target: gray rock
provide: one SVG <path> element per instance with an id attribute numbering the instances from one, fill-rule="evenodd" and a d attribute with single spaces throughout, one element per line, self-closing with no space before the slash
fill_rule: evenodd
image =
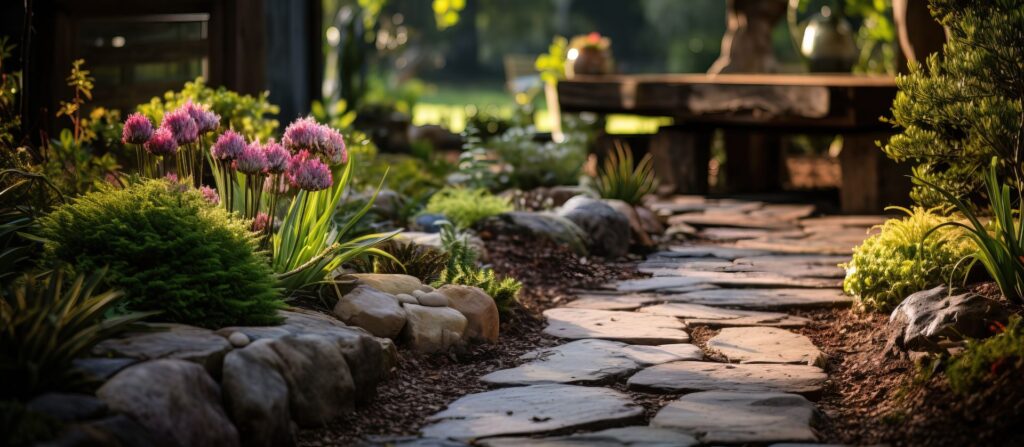
<path id="1" fill-rule="evenodd" d="M 412 304 L 404 304 L 408 321 L 402 333 L 402 337 L 412 350 L 423 353 L 441 352 L 460 342 L 467 325 L 467 319 L 457 310 L 446 307 L 429 307 Z"/>
<path id="2" fill-rule="evenodd" d="M 655 295 L 633 294 L 590 293 L 577 295 L 577 299 L 565 305 L 564 307 L 601 310 L 635 310 L 645 305 L 662 301 Z"/>
<path id="3" fill-rule="evenodd" d="M 617 282 L 611 286 L 614 290 L 624 293 L 652 292 L 683 287 L 692 287 L 707 284 L 704 278 L 698 277 L 668 276 L 658 276 L 647 278 L 633 279 Z"/>
<path id="4" fill-rule="evenodd" d="M 741 363 L 763 363 L 804 364 L 814 366 L 824 366 L 825 360 L 824 354 L 805 336 L 782 329 L 769 327 L 737 327 L 723 329 L 707 342 L 707 348 L 718 351 L 731 361 L 737 361 Z"/>
<path id="5" fill-rule="evenodd" d="M 303 337 L 318 337 L 331 341 L 340 349 L 344 356 L 355 385 L 356 397 L 358 401 L 366 401 L 375 394 L 377 384 L 388 376 L 388 372 L 397 362 L 397 353 L 392 342 L 387 339 L 374 337 L 361 328 L 346 326 L 335 318 L 312 311 L 296 309 L 292 311 L 279 311 L 285 320 L 282 325 L 271 327 L 230 327 L 219 330 L 219 334 L 229 334 L 236 331 L 244 333 L 253 341 L 264 339 L 279 339 L 290 336 Z"/>
<path id="6" fill-rule="evenodd" d="M 666 229 L 664 224 L 660 221 L 655 213 L 645 206 L 635 206 L 634 209 L 640 221 L 642 230 L 647 233 L 659 235 L 664 233 Z"/>
<path id="7" fill-rule="evenodd" d="M 819 440 L 811 427 L 816 411 L 812 403 L 802 396 L 783 393 L 745 393 L 710 391 L 685 395 L 662 408 L 651 421 L 651 425 L 692 434 L 703 444 L 758 444 L 781 441 L 814 442 Z"/>
<path id="8" fill-rule="evenodd" d="M 168 447 L 180 445 L 175 443 L 174 439 L 159 438 L 129 416 L 119 414 L 108 417 L 72 425 L 63 430 L 57 438 L 40 445 L 51 446 L 141 446 Z"/>
<path id="9" fill-rule="evenodd" d="M 944 349 L 939 345 L 944 341 L 961 341 L 964 337 L 977 338 L 985 338 L 993 334 L 990 328 L 995 322 L 1006 324 L 1009 315 L 1004 305 L 999 302 L 974 294 L 949 295 L 948 290 L 944 285 L 935 288 L 915 293 L 909 296 L 892 311 L 887 328 L 888 337 L 887 350 L 891 350 L 895 347 L 905 350 L 939 352 Z"/>
<path id="10" fill-rule="evenodd" d="M 609 199 L 605 199 L 601 201 L 608 205 L 627 218 L 630 227 L 631 237 L 631 244 L 648 249 L 656 245 L 646 230 L 638 212 L 637 208 L 621 200 Z"/>
<path id="11" fill-rule="evenodd" d="M 534 386 L 505 388 L 465 396 L 448 405 L 447 409 L 428 418 L 422 434 L 427 437 L 466 440 L 499 436 L 539 434 L 582 427 L 596 427 L 620 425 L 638 420 L 642 417 L 643 409 L 631 401 L 627 395 L 610 389 L 565 385 L 536 385 Z"/>
<path id="12" fill-rule="evenodd" d="M 108 339 L 96 345 L 91 351 L 92 355 L 100 357 L 124 357 L 142 360 L 167 359 L 180 359 L 196 363 L 202 366 L 215 377 L 219 377 L 221 365 L 224 357 L 232 348 L 229 342 L 223 337 L 210 330 L 186 325 L 169 323 L 143 323 L 148 331 L 128 333 L 117 338 Z"/>
<path id="13" fill-rule="evenodd" d="M 76 372 L 81 374 L 85 380 L 92 382 L 100 383 L 104 382 L 117 373 L 127 367 L 139 362 L 141 360 L 130 358 L 79 358 L 72 361 L 72 366 Z"/>
<path id="14" fill-rule="evenodd" d="M 414 290 L 420 289 L 423 285 L 420 280 L 410 275 L 398 274 L 356 273 L 341 276 L 338 281 L 350 284 L 349 290 L 361 285 L 370 287 L 384 293 L 395 295 L 401 293 L 412 294 Z"/>
<path id="15" fill-rule="evenodd" d="M 406 322 L 406 315 L 397 298 L 393 295 L 379 291 L 366 285 L 361 285 L 339 298 L 334 308 L 334 314 L 345 324 L 361 327 L 377 337 L 390 338 L 398 337 Z"/>
<path id="16" fill-rule="evenodd" d="M 228 338 L 229 343 L 235 348 L 239 348 L 247 346 L 250 342 L 249 337 L 245 334 L 241 332 L 234 332 L 229 335 Z"/>
<path id="17" fill-rule="evenodd" d="M 489 447 L 514 447 L 526 445 L 533 447 L 622 447 L 626 446 L 635 447 L 687 447 L 697 445 L 698 441 L 690 435 L 672 430 L 643 426 L 624 427 L 608 429 L 590 433 L 581 433 L 564 436 L 540 438 L 505 437 L 484 439 L 477 444 Z"/>
<path id="18" fill-rule="evenodd" d="M 576 339 L 592 338 L 619 341 L 636 344 L 650 345 L 689 342 L 689 335 L 682 329 L 686 326 L 678 319 L 656 315 L 628 312 L 565 308 L 555 308 L 543 312 L 549 325 L 544 329 L 544 333 L 561 338 Z"/>
<path id="19" fill-rule="evenodd" d="M 429 307 L 446 307 L 449 305 L 449 301 L 446 295 L 436 292 L 430 292 L 424 293 L 418 297 L 418 304 Z"/>
<path id="20" fill-rule="evenodd" d="M 714 289 L 667 295 L 662 296 L 665 301 L 699 304 L 711 306 L 732 307 L 767 310 L 782 309 L 847 307 L 852 305 L 852 298 L 838 289 L 748 289 Z"/>
<path id="21" fill-rule="evenodd" d="M 499 312 L 493 298 L 477 287 L 458 285 L 446 285 L 437 290 L 446 296 L 451 307 L 464 315 L 467 320 L 467 325 L 463 336 L 467 339 L 494 343 L 498 341 L 500 324 Z"/>
<path id="22" fill-rule="evenodd" d="M 543 238 L 567 246 L 577 254 L 583 255 L 587 254 L 586 234 L 575 224 L 571 221 L 554 213 L 526 212 L 510 212 L 484 219 L 476 225 L 481 232 L 485 231 L 497 234 L 514 234 L 534 238 Z"/>
<path id="23" fill-rule="evenodd" d="M 229 353 L 225 360 L 222 384 L 226 409 L 228 413 L 235 422 L 242 444 L 256 446 L 295 445 L 290 408 L 289 385 L 280 371 L 287 368 L 276 353 L 273 345 L 285 339 L 261 339 L 244 349 L 239 349 Z M 309 365 L 311 369 L 322 366 L 322 365 Z"/>
<path id="24" fill-rule="evenodd" d="M 824 371 L 817 367 L 801 365 L 756 364 L 731 364 L 704 362 L 683 361 L 660 364 L 642 370 L 631 377 L 627 383 L 630 389 L 645 391 L 666 392 L 685 392 L 718 390 L 725 391 L 758 392 L 788 392 L 811 396 L 819 395 L 827 376 Z"/>
<path id="25" fill-rule="evenodd" d="M 111 410 L 129 415 L 150 431 L 156 438 L 168 440 L 170 444 L 182 446 L 226 446 L 239 445 L 238 433 L 221 406 L 221 394 L 218 386 L 201 366 L 191 362 L 173 359 L 159 359 L 138 364 L 121 371 L 97 391 L 97 396 L 107 404 Z"/>
<path id="26" fill-rule="evenodd" d="M 628 253 L 630 241 L 630 219 L 602 201 L 581 195 L 569 199 L 558 211 L 558 215 L 572 221 L 587 234 L 588 246 L 593 254 L 613 257 L 621 257 Z"/>
<path id="27" fill-rule="evenodd" d="M 65 423 L 81 421 L 101 417 L 107 412 L 107 407 L 104 402 L 91 395 L 67 393 L 57 393 L 51 392 L 35 397 L 26 404 L 26 409 L 33 412 L 44 414 Z"/>
<path id="28" fill-rule="evenodd" d="M 414 304 L 418 304 L 417 298 L 412 295 L 402 293 L 404 294 L 399 294 L 395 295 L 399 302 L 402 303 Z"/>
<path id="29" fill-rule="evenodd" d="M 641 308 L 640 312 L 681 318 L 689 326 L 730 327 L 757 326 L 782 327 L 792 328 L 805 326 L 811 321 L 805 318 L 782 313 L 742 310 L 685 303 L 665 303 Z"/>
<path id="30" fill-rule="evenodd" d="M 517 367 L 493 372 L 484 376 L 480 380 L 486 383 L 496 385 L 531 385 L 557 383 L 578 384 L 593 384 L 606 383 L 628 375 L 646 366 L 673 361 L 688 360 L 699 360 L 703 357 L 700 349 L 692 345 L 669 345 L 665 348 L 657 346 L 633 346 L 607 340 L 585 339 L 571 342 L 557 347 L 538 350 L 525 354 L 521 358 L 530 361 Z"/>

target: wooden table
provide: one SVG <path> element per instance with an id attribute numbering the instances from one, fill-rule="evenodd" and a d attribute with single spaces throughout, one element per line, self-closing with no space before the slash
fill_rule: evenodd
<path id="1" fill-rule="evenodd" d="M 897 90 L 892 77 L 833 74 L 829 75 L 801 74 L 666 74 L 662 75 L 628 75 L 580 76 L 558 83 L 559 101 L 562 111 L 583 111 L 673 117 L 674 125 L 660 129 L 652 141 L 650 151 L 658 158 L 659 178 L 674 185 L 679 193 L 707 193 L 707 165 L 712 135 L 716 129 L 724 129 L 727 161 L 725 174 L 732 192 L 753 192 L 778 189 L 782 162 L 779 137 L 783 134 L 801 133 L 840 134 L 845 138 L 840 161 L 842 169 L 841 201 L 843 210 L 851 213 L 876 212 L 889 203 L 905 203 L 909 186 L 906 176 L 910 171 L 889 160 L 874 143 L 885 139 L 894 132 L 892 125 L 880 121 L 880 117 L 888 114 Z"/>

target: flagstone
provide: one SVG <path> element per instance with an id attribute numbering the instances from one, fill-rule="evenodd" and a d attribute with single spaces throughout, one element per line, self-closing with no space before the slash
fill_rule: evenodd
<path id="1" fill-rule="evenodd" d="M 748 326 L 793 327 L 804 327 L 811 321 L 805 318 L 781 313 L 731 309 L 686 303 L 667 303 L 640 308 L 639 312 L 670 316 L 683 319 L 688 327 L 696 326 L 723 327 Z"/>
<path id="2" fill-rule="evenodd" d="M 731 361 L 750 364 L 761 363 L 802 364 L 817 366 L 823 366 L 825 362 L 825 356 L 806 336 L 788 331 L 784 329 L 768 327 L 735 327 L 723 329 L 707 342 L 707 347 L 719 352 Z"/>
<path id="3" fill-rule="evenodd" d="M 682 329 L 686 326 L 676 318 L 642 313 L 586 309 L 556 308 L 543 312 L 549 325 L 543 330 L 546 334 L 562 338 L 575 339 L 593 338 L 619 341 L 635 344 L 652 345 L 689 342 L 689 335 Z"/>
<path id="4" fill-rule="evenodd" d="M 791 288 L 781 289 L 729 289 L 723 288 L 676 294 L 661 295 L 665 301 L 751 309 L 823 308 L 851 306 L 852 298 L 846 295 L 839 289 L 813 289 L 809 288 L 795 289 Z"/>
<path id="5" fill-rule="evenodd" d="M 632 426 L 602 430 L 590 433 L 581 433 L 564 436 L 540 438 L 507 437 L 484 439 L 477 444 L 487 447 L 517 447 L 527 445 L 534 447 L 679 447 L 687 447 L 697 445 L 698 441 L 690 435 L 674 430 L 644 426 Z"/>
<path id="6" fill-rule="evenodd" d="M 814 442 L 819 440 L 810 425 L 816 414 L 815 406 L 802 396 L 785 393 L 745 393 L 709 391 L 685 395 L 662 408 L 651 421 L 651 425 L 693 434 L 702 444 L 737 444 L 777 442 L 781 441 Z"/>
<path id="7" fill-rule="evenodd" d="M 644 369 L 630 377 L 627 383 L 631 390 L 659 392 L 685 392 L 719 390 L 726 391 L 759 392 L 785 392 L 816 396 L 820 393 L 827 376 L 820 368 L 804 365 L 762 364 L 735 364 L 708 362 L 683 361 L 660 364 Z"/>

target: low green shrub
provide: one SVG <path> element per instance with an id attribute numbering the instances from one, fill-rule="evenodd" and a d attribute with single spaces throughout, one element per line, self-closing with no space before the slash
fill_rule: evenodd
<path id="1" fill-rule="evenodd" d="M 508 198 L 496 196 L 485 190 L 481 189 L 455 188 L 447 187 L 432 195 L 425 208 L 425 213 L 434 213 L 444 215 L 460 229 L 466 229 L 482 219 L 514 210 Z"/>
<path id="2" fill-rule="evenodd" d="M 437 248 L 410 242 L 391 240 L 377 247 L 381 251 L 389 254 L 392 258 L 381 256 L 375 256 L 359 259 L 353 263 L 353 267 L 356 271 L 364 273 L 405 274 L 413 276 L 428 284 L 438 280 L 445 269 L 449 258 L 448 254 Z"/>
<path id="3" fill-rule="evenodd" d="M 187 190 L 163 180 L 146 180 L 121 189 L 107 187 L 62 206 L 40 221 L 46 256 L 49 260 L 69 263 L 78 271 L 94 271 L 109 265 L 105 283 L 125 291 L 124 309 L 135 311 L 160 311 L 159 320 L 214 328 L 229 325 L 258 325 L 278 323 L 277 309 L 283 307 L 265 256 L 254 252 L 257 242 L 246 221 L 232 217 L 222 208 L 209 204 L 197 190 Z"/>
<path id="4" fill-rule="evenodd" d="M 441 237 L 443 246 L 448 256 L 448 261 L 438 280 L 433 283 L 436 288 L 448 284 L 464 285 L 477 287 L 483 290 L 494 299 L 500 313 L 506 314 L 518 300 L 518 294 L 522 287 L 520 281 L 510 277 L 499 279 L 493 270 L 489 268 L 481 268 L 477 266 L 478 253 L 470 246 L 466 236 L 458 234 L 457 230 L 449 224 L 442 227 Z"/>
<path id="5" fill-rule="evenodd" d="M 583 132 L 566 132 L 566 141 L 559 143 L 549 142 L 540 142 L 535 139 L 535 128 L 531 127 L 513 127 L 501 135 L 486 142 L 485 146 L 494 151 L 501 161 L 510 166 L 509 179 L 511 186 L 526 190 L 545 186 L 574 185 L 578 183 L 581 170 L 587 159 L 587 135 Z"/>
<path id="6" fill-rule="evenodd" d="M 965 350 L 947 361 L 945 370 L 951 389 L 960 394 L 967 394 L 992 381 L 1008 373 L 1019 373 L 1024 371 L 1024 327 L 1019 316 L 1013 316 L 1006 327 L 997 334 L 987 339 L 969 341 Z"/>
<path id="7" fill-rule="evenodd" d="M 75 390 L 84 384 L 71 372 L 72 360 L 88 353 L 95 344 L 124 330 L 132 323 L 151 314 L 139 313 L 106 319 L 105 313 L 117 305 L 124 295 L 119 291 L 98 291 L 105 272 L 99 271 L 87 277 L 82 275 L 67 282 L 62 269 L 40 274 L 27 274 L 11 282 L 0 293 L 0 393 L 0 400 L 10 399 L 23 400 L 44 392 L 60 390 Z"/>
<path id="8" fill-rule="evenodd" d="M 917 207 L 912 210 L 897 208 L 907 213 L 907 217 L 900 219 L 890 219 L 882 225 L 880 233 L 870 237 L 854 250 L 851 262 L 845 266 L 847 273 L 843 283 L 844 291 L 857 297 L 862 309 L 882 312 L 889 311 L 910 294 L 944 283 L 962 279 L 967 270 L 967 263 L 961 261 L 972 253 L 971 247 L 962 240 L 963 233 L 957 229 L 945 227 L 934 229 L 952 220 L 933 211 Z"/>

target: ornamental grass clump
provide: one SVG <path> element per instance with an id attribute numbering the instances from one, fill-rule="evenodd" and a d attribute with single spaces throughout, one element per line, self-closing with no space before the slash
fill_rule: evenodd
<path id="1" fill-rule="evenodd" d="M 653 159 L 650 153 L 646 154 L 635 166 L 632 151 L 626 146 L 616 141 L 615 151 L 610 152 L 595 180 L 595 189 L 601 198 L 619 200 L 634 206 L 640 205 L 644 196 L 653 192 L 656 187 L 657 183 L 653 170 Z"/>
<path id="2" fill-rule="evenodd" d="M 955 283 L 963 279 L 968 269 L 967 263 L 962 260 L 971 254 L 971 247 L 962 240 L 963 233 L 958 229 L 946 227 L 935 229 L 952 219 L 936 214 L 935 210 L 895 208 L 908 214 L 904 219 L 890 219 L 881 226 L 879 233 L 868 238 L 859 246 L 855 248 L 851 262 L 845 265 L 847 272 L 843 285 L 845 292 L 857 297 L 860 307 L 865 310 L 884 312 L 889 311 L 912 293 L 945 283 Z"/>
<path id="3" fill-rule="evenodd" d="M 76 271 L 87 272 L 109 267 L 104 283 L 126 292 L 120 308 L 129 311 L 158 311 L 157 320 L 215 328 L 231 325 L 265 325 L 280 322 L 277 312 L 283 305 L 271 271 L 264 256 L 256 252 L 257 241 L 247 221 L 230 215 L 221 208 L 211 204 L 198 190 L 181 187 L 164 180 L 146 180 L 120 189 L 109 187 L 86 195 L 42 218 L 40 224 L 47 260 L 69 263 Z"/>

